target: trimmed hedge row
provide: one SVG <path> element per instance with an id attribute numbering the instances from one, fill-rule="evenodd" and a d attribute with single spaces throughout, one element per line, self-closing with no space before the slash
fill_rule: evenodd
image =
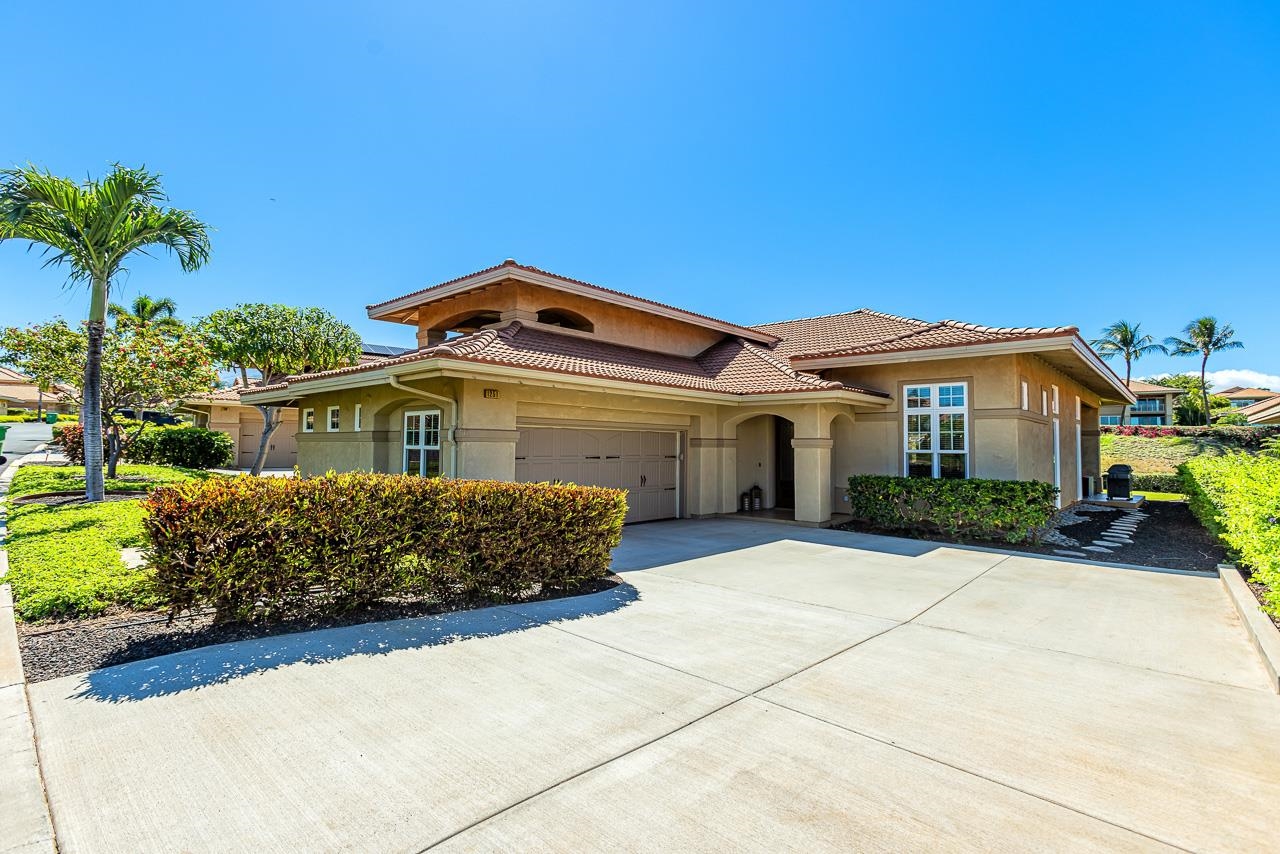
<path id="1" fill-rule="evenodd" d="M 155 571 L 157 589 L 175 613 L 199 605 L 213 606 L 219 619 L 273 618 L 295 614 L 334 613 L 389 595 L 420 595 L 443 599 L 512 599 L 536 590 L 567 590 L 607 575 L 613 549 L 619 542 L 626 508 L 625 491 L 596 487 L 439 479 L 368 473 L 331 474 L 303 479 L 253 478 L 216 479 L 155 489 L 145 501 L 145 525 L 150 541 L 149 564 Z"/>
<path id="2" fill-rule="evenodd" d="M 941 533 L 952 537 L 1003 541 L 1014 543 L 1037 537 L 1038 531 L 1046 526 L 1056 511 L 1057 489 L 1050 484 L 1037 481 L 1016 481 L 981 479 L 932 479 L 874 475 L 851 476 L 847 492 L 854 520 L 883 530 L 913 533 Z"/>
<path id="3" fill-rule="evenodd" d="M 1220 457 L 1197 457 L 1180 466 L 1191 509 L 1204 525 L 1219 538 L 1242 565 L 1252 571 L 1254 580 L 1266 586 L 1266 610 L 1280 616 L 1280 458 L 1233 454 Z"/>
<path id="4" fill-rule="evenodd" d="M 144 430 L 127 444 L 120 459 L 131 462 L 203 469 L 224 467 L 233 462 L 233 441 L 229 435 L 216 431 L 195 427 L 152 426 Z M 77 423 L 54 428 L 53 444 L 61 448 L 73 464 L 84 465 L 83 427 Z M 128 433 L 136 428 L 138 422 L 127 422 L 122 426 Z"/>
<path id="5" fill-rule="evenodd" d="M 1131 487 L 1133 491 L 1146 492 L 1184 493 L 1184 489 L 1182 476 L 1175 473 L 1134 473 L 1132 476 Z"/>

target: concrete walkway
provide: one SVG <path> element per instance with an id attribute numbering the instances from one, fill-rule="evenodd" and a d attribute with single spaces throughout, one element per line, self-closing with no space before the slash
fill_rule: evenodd
<path id="1" fill-rule="evenodd" d="M 628 585 L 586 598 L 312 633 L 205 649 L 30 686 L 40 751 L 60 851 L 354 851 L 841 850 L 1263 850 L 1274 846 L 1280 797 L 1280 707 L 1217 579 L 1057 562 L 837 532 L 725 520 L 630 527 L 616 558 Z"/>

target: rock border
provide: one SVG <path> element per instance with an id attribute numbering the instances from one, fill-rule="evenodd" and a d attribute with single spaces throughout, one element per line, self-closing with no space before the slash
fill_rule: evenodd
<path id="1" fill-rule="evenodd" d="M 1257 599 L 1234 564 L 1219 564 L 1218 574 L 1243 624 L 1251 642 L 1268 673 L 1270 688 L 1280 694 L 1280 630 L 1260 609 Z"/>
<path id="2" fill-rule="evenodd" d="M 40 764 L 24 669 L 21 660 L 11 588 L 8 584 L 0 583 L 0 719 L 5 720 L 0 732 L 0 790 L 5 806 L 0 812 L 0 850 L 56 853 L 57 846 Z M 7 535 L 4 507 L 6 497 L 15 472 L 25 460 L 19 456 L 0 475 L 0 581 L 7 575 L 8 561 L 4 542 Z"/>

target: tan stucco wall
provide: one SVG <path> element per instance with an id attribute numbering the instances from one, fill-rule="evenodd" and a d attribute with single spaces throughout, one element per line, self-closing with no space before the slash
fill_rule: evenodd
<path id="1" fill-rule="evenodd" d="M 418 341 L 420 346 L 428 346 L 431 331 L 447 328 L 459 318 L 480 311 L 494 311 L 506 317 L 532 322 L 538 312 L 547 309 L 565 309 L 586 318 L 594 326 L 590 338 L 661 352 L 690 356 L 696 355 L 721 339 L 724 334 L 692 324 L 524 282 L 507 282 L 485 290 L 463 295 L 441 303 L 423 306 L 418 311 Z"/>
<path id="2" fill-rule="evenodd" d="M 1060 462 L 1064 500 L 1068 502 L 1076 498 L 1075 397 L 1080 396 L 1083 407 L 1098 407 L 1098 396 L 1031 353 L 907 362 L 824 370 L 824 377 L 887 391 L 893 396 L 893 403 L 883 412 L 859 413 L 852 429 L 852 448 L 846 462 L 841 449 L 833 485 L 839 495 L 838 483 L 847 478 L 846 467 L 857 473 L 901 475 L 903 471 L 903 414 L 901 403 L 904 386 L 919 383 L 967 382 L 969 386 L 972 421 L 970 440 L 970 476 L 988 478 L 1053 480 L 1052 449 L 1052 415 L 1042 414 L 1042 391 L 1049 394 L 1053 384 L 1059 386 Z M 1029 410 L 1021 409 L 1021 381 L 1028 383 Z M 1090 439 L 1086 436 L 1083 442 L 1086 458 Z M 1091 439 L 1096 457 L 1096 435 Z"/>

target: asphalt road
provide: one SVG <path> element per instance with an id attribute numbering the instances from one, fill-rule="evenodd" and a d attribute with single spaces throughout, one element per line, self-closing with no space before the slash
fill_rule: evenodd
<path id="1" fill-rule="evenodd" d="M 52 439 L 52 429 L 50 425 L 41 423 L 17 423 L 6 425 L 9 427 L 0 454 L 8 459 L 8 464 L 12 464 L 15 459 L 34 450 L 39 445 Z"/>

